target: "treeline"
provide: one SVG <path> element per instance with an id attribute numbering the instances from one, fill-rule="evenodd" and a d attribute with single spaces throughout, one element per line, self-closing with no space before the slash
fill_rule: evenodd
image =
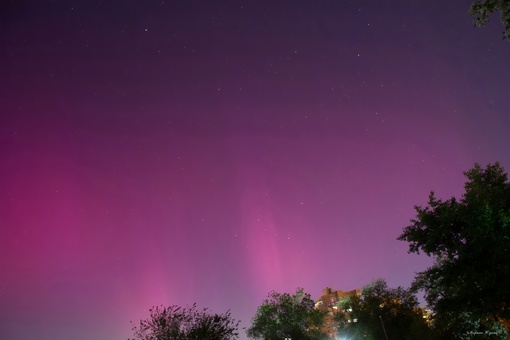
<path id="1" fill-rule="evenodd" d="M 348 297 L 327 308 L 316 308 L 315 302 L 308 293 L 299 287 L 294 294 L 271 292 L 258 308 L 246 333 L 252 339 L 278 340 L 283 339 L 303 340 L 328 339 L 508 339 L 510 332 L 510 185 L 507 174 L 499 162 L 483 168 L 478 164 L 464 174 L 467 179 L 464 193 L 460 198 L 438 199 L 432 191 L 426 206 L 415 206 L 416 216 L 397 239 L 409 243 L 409 253 L 423 253 L 434 260 L 434 265 L 417 274 L 410 288 L 390 288 L 383 279 L 374 280 L 362 288 L 361 294 Z M 150 316 L 133 327 L 134 340 L 226 340 L 239 338 L 239 321 L 234 320 L 229 312 L 222 314 L 214 314 L 193 306 L 184 308 L 176 306 L 154 308 L 150 310 Z M 428 309 L 420 308 L 416 296 L 417 291 L 423 291 Z"/>

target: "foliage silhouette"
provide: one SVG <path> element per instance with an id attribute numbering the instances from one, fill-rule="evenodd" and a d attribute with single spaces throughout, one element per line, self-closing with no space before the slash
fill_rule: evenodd
<path id="1" fill-rule="evenodd" d="M 327 337 L 320 330 L 323 324 L 325 313 L 315 309 L 315 303 L 307 293 L 302 288 L 298 288 L 293 295 L 286 293 L 282 294 L 273 291 L 268 294 L 268 297 L 258 309 L 252 321 L 252 325 L 247 331 L 247 335 L 253 339 L 275 340 L 288 339 L 296 339 L 303 340 L 322 339 Z"/>
<path id="2" fill-rule="evenodd" d="M 213 314 L 209 313 L 207 308 L 198 311 L 195 303 L 191 307 L 183 308 L 175 305 L 168 307 L 158 306 L 150 309 L 150 318 L 141 320 L 138 326 L 133 325 L 134 338 L 130 340 L 229 340 L 238 338 L 238 331 L 239 321 L 233 320 L 229 311 L 223 314 Z"/>
<path id="3" fill-rule="evenodd" d="M 418 301 L 414 293 L 401 287 L 393 289 L 388 287 L 386 281 L 382 279 L 377 279 L 363 287 L 361 296 L 351 296 L 339 302 L 339 313 L 334 315 L 339 327 L 339 335 L 349 338 L 372 339 L 386 339 L 386 333 L 389 339 L 429 340 L 436 338 L 424 318 L 424 313 L 419 307 Z"/>
<path id="4" fill-rule="evenodd" d="M 484 26 L 488 21 L 490 15 L 497 11 L 501 12 L 500 13 L 500 18 L 506 30 L 503 33 L 504 38 L 510 41 L 510 0 L 483 0 L 479 1 L 475 1 L 471 6 L 469 10 L 469 14 L 473 17 L 474 24 L 479 27 Z"/>
<path id="5" fill-rule="evenodd" d="M 429 195 L 429 201 L 426 207 L 414 206 L 417 214 L 411 225 L 405 227 L 398 239 L 409 242 L 409 253 L 423 252 L 434 259 L 434 264 L 416 276 L 412 286 L 413 290 L 424 290 L 426 299 L 434 314 L 434 325 L 450 339 L 461 339 L 467 336 L 480 333 L 487 338 L 494 336 L 503 338 L 508 334 L 504 326 L 510 318 L 510 207 L 510 184 L 507 180 L 507 174 L 498 162 L 483 169 L 479 164 L 475 164 L 474 168 L 464 173 L 468 180 L 465 184 L 465 192 L 459 200 L 452 198 L 444 201 L 436 198 L 433 192 Z"/>

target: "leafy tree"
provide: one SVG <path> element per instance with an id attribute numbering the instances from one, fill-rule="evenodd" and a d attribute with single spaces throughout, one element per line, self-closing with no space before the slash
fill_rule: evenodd
<path id="1" fill-rule="evenodd" d="M 474 2 L 471 6 L 469 10 L 469 14 L 473 17 L 475 26 L 481 27 L 485 25 L 488 21 L 490 15 L 499 10 L 502 23 L 505 27 L 505 31 L 503 33 L 504 37 L 510 42 L 510 0 L 480 0 Z"/>
<path id="2" fill-rule="evenodd" d="M 423 312 L 419 307 L 418 300 L 412 292 L 401 287 L 393 289 L 388 287 L 384 279 L 377 279 L 362 288 L 362 296 L 353 296 L 339 302 L 339 313 L 334 316 L 339 326 L 339 334 L 348 338 L 377 339 L 402 339 L 425 340 L 434 339 L 434 334 L 427 324 Z"/>
<path id="3" fill-rule="evenodd" d="M 200 311 L 198 310 L 195 303 L 191 307 L 183 308 L 178 306 L 162 307 L 154 307 L 150 309 L 150 318 L 141 320 L 139 326 L 133 326 L 134 338 L 131 340 L 229 340 L 238 338 L 238 329 L 239 321 L 233 320 L 229 311 L 223 314 L 210 314 L 206 308 Z"/>
<path id="4" fill-rule="evenodd" d="M 321 339 L 327 337 L 320 330 L 323 324 L 325 313 L 315 309 L 315 303 L 307 293 L 302 288 L 298 288 L 294 295 L 286 293 L 282 294 L 273 291 L 268 294 L 268 297 L 258 309 L 252 321 L 252 326 L 247 330 L 247 334 L 251 339 L 280 340 L 285 339 L 302 340 Z"/>
<path id="5" fill-rule="evenodd" d="M 426 299 L 435 316 L 434 325 L 445 333 L 445 337 L 462 339 L 478 333 L 479 338 L 494 336 L 505 337 L 507 333 L 504 326 L 510 318 L 510 184 L 507 180 L 507 175 L 498 162 L 483 169 L 476 163 L 474 168 L 464 173 L 468 180 L 465 185 L 465 192 L 459 200 L 454 197 L 444 201 L 436 198 L 432 191 L 427 207 L 414 206 L 418 215 L 397 239 L 409 242 L 409 253 L 423 252 L 434 259 L 434 264 L 416 276 L 412 286 L 416 290 L 424 290 Z"/>

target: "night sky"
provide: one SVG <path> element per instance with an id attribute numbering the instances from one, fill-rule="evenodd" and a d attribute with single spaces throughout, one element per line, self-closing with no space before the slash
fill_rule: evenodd
<path id="1" fill-rule="evenodd" d="M 395 239 L 414 216 L 413 204 L 425 204 L 430 190 L 445 198 L 463 193 L 463 172 L 477 163 L 499 162 L 510 171 L 510 43 L 502 39 L 503 27 L 495 15 L 487 27 L 476 29 L 467 13 L 470 1 L 417 0 L 369 1 L 197 1 L 3 0 L 0 9 L 0 339 L 97 340 L 125 339 L 132 334 L 130 322 L 147 316 L 151 305 L 196 304 L 220 313 L 228 310 L 246 326 L 269 291 L 290 292 L 301 286 L 316 299 L 326 285 L 343 290 L 357 289 L 377 277 L 385 278 L 390 286 L 409 286 L 415 274 L 431 262 L 423 255 L 407 255 L 408 244 Z"/>

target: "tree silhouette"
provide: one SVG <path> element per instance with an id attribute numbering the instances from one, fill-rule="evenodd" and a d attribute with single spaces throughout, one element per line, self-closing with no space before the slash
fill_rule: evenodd
<path id="1" fill-rule="evenodd" d="M 149 310 L 150 314 L 148 319 L 141 320 L 138 326 L 133 325 L 134 338 L 131 340 L 229 340 L 238 338 L 238 329 L 239 321 L 233 320 L 229 311 L 223 314 L 212 314 L 208 312 L 207 308 L 198 311 L 195 303 L 191 307 L 183 308 L 175 305 L 168 307 L 154 307 Z"/>
<path id="2" fill-rule="evenodd" d="M 472 169 L 464 173 L 468 180 L 465 184 L 465 192 L 459 200 L 452 198 L 444 201 L 436 198 L 432 191 L 427 207 L 414 206 L 417 214 L 411 225 L 405 227 L 398 239 L 409 242 L 409 252 L 416 253 L 423 252 L 434 259 L 434 265 L 417 274 L 412 286 L 416 290 L 424 290 L 426 299 L 434 314 L 434 324 L 453 339 L 472 334 L 496 335 L 503 338 L 508 334 L 504 326 L 510 318 L 510 245 L 510 184 L 507 180 L 507 175 L 499 163 L 490 164 L 484 169 L 478 164 Z"/>
<path id="3" fill-rule="evenodd" d="M 334 316 L 339 326 L 339 334 L 347 338 L 374 339 L 397 339 L 430 340 L 436 337 L 428 326 L 424 317 L 424 313 L 420 308 L 416 297 L 411 291 L 401 287 L 389 288 L 385 280 L 377 279 L 363 287 L 361 296 L 352 296 L 347 298 L 339 303 L 339 312 Z"/>
<path id="4" fill-rule="evenodd" d="M 495 12 L 499 11 L 501 20 L 505 28 L 503 35 L 510 42 L 510 0 L 482 0 L 480 1 L 475 1 L 471 6 L 469 10 L 469 14 L 473 17 L 475 25 L 479 27 L 483 26 L 488 22 L 490 15 Z"/>
<path id="5" fill-rule="evenodd" d="M 315 308 L 315 303 L 311 298 L 302 288 L 298 288 L 294 295 L 286 293 L 282 294 L 273 291 L 269 293 L 268 297 L 258 309 L 255 316 L 252 321 L 252 325 L 247 331 L 247 335 L 251 338 L 256 339 L 273 340 L 292 339 L 307 340 L 324 338 L 324 334 L 320 332 L 324 319 L 325 314 Z"/>

